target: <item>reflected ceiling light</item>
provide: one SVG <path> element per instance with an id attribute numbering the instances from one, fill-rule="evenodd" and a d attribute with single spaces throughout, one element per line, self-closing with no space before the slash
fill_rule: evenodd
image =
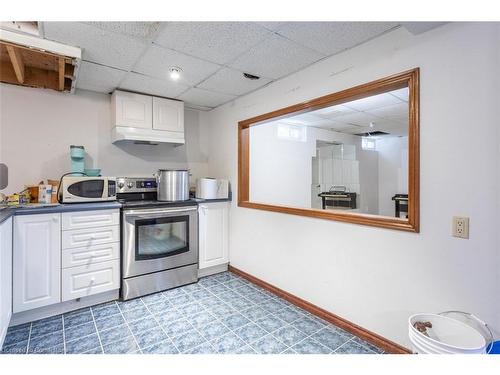
<path id="1" fill-rule="evenodd" d="M 369 125 L 370 128 L 374 128 L 375 124 L 374 122 L 370 122 Z"/>
<path id="2" fill-rule="evenodd" d="M 176 81 L 180 78 L 182 70 L 180 67 L 171 67 L 169 70 L 170 78 L 175 81 Z"/>

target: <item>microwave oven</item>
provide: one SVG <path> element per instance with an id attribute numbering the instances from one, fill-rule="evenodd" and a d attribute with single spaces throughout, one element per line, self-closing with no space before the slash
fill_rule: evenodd
<path id="1" fill-rule="evenodd" d="M 80 203 L 87 202 L 110 201 L 116 200 L 116 177 L 93 177 L 71 176 L 63 176 L 60 188 L 60 199 L 61 203 Z"/>

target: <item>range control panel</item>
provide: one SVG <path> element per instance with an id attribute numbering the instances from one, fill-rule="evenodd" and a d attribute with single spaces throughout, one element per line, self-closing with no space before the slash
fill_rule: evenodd
<path id="1" fill-rule="evenodd" d="M 132 193 L 139 192 L 137 193 L 146 192 L 157 192 L 157 187 L 156 178 L 152 177 L 120 177 L 116 179 L 117 191 L 119 193 Z"/>

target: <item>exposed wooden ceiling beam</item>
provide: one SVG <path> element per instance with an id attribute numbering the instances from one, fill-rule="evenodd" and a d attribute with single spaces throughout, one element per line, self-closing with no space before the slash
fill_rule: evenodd
<path id="1" fill-rule="evenodd" d="M 13 67 L 15 72 L 16 77 L 18 82 L 22 84 L 25 80 L 25 68 L 21 53 L 19 49 L 11 45 L 6 45 L 7 50 Z"/>
<path id="2" fill-rule="evenodd" d="M 58 69 L 59 83 L 58 81 L 59 87 L 59 91 L 63 91 L 64 90 L 65 74 L 65 63 L 66 65 L 65 58 L 63 57 L 59 57 L 58 62 Z"/>
<path id="3" fill-rule="evenodd" d="M 48 88 L 62 92 L 71 92 L 74 88 L 74 81 L 77 75 L 78 64 L 76 59 L 63 55 L 56 55 L 52 53 L 10 43 L 0 39 L 0 82 L 25 86 L 32 87 Z"/>

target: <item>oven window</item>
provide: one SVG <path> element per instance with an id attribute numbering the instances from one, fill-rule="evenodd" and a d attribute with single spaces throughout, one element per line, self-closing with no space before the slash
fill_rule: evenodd
<path id="1" fill-rule="evenodd" d="M 135 244 L 135 252 L 136 260 L 145 260 L 172 256 L 189 251 L 189 215 L 172 217 L 140 220 L 135 221 L 135 229 L 136 233 Z"/>
<path id="2" fill-rule="evenodd" d="M 98 198 L 102 197 L 104 188 L 104 180 L 100 179 L 99 180 L 87 180 L 78 182 L 71 184 L 68 188 L 68 192 L 75 196 L 81 197 L 92 198 Z"/>

